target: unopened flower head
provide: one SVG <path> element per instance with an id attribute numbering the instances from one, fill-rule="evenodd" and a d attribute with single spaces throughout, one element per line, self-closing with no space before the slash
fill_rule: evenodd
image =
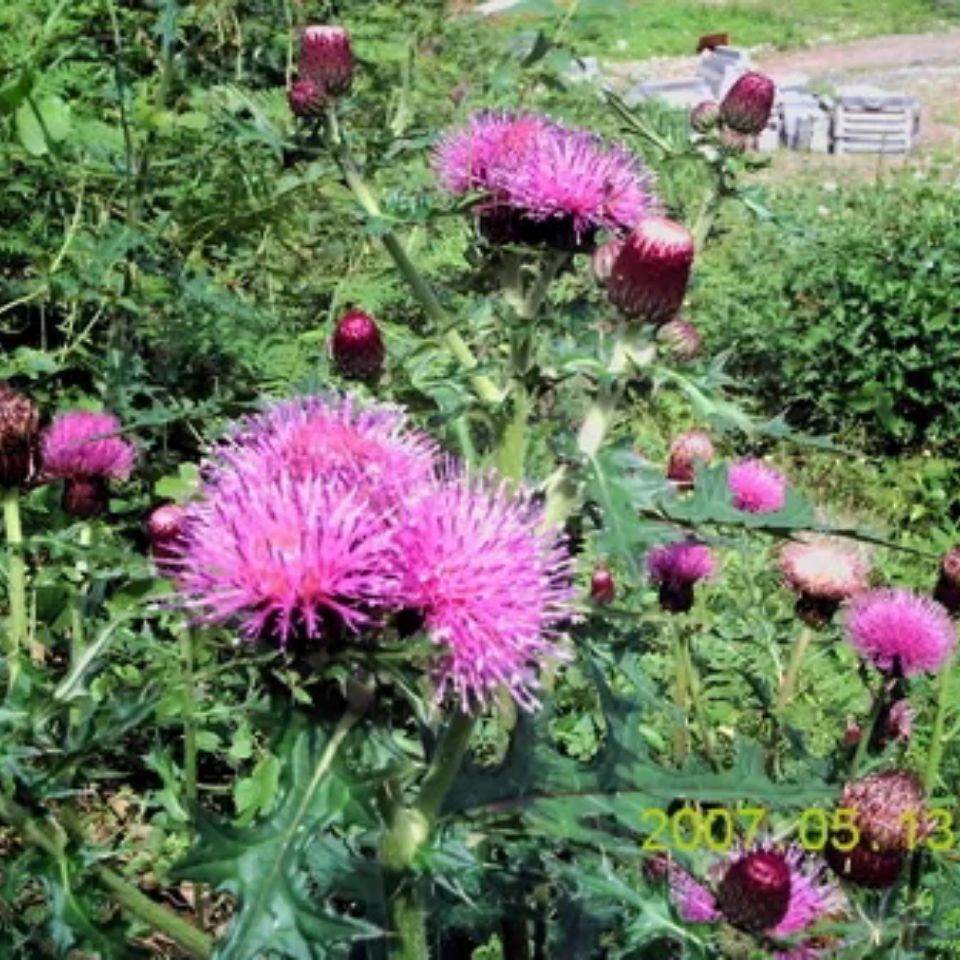
<path id="1" fill-rule="evenodd" d="M 83 411 L 71 411 L 58 415 L 44 433 L 42 447 L 43 469 L 50 476 L 67 479 L 82 478 L 127 479 L 132 471 L 136 455 L 132 445 L 120 437 L 121 427 L 119 419 L 112 414 Z"/>
<path id="2" fill-rule="evenodd" d="M 904 676 L 925 672 L 934 672 L 943 667 L 949 659 L 955 647 L 955 627 L 944 607 L 932 600 L 903 589 L 879 589 L 862 593 L 850 601 L 845 623 L 847 638 L 859 654 L 882 671 L 901 671 Z"/>
<path id="3" fill-rule="evenodd" d="M 748 135 L 756 135 L 762 132 L 767 125 L 774 103 L 776 88 L 772 79 L 764 74 L 753 72 L 747 72 L 736 81 L 727 93 L 720 106 L 720 116 L 724 125 L 737 133 Z"/>
<path id="4" fill-rule="evenodd" d="M 695 359 L 700 353 L 702 341 L 701 334 L 695 325 L 689 320 L 678 318 L 668 322 L 658 329 L 657 339 L 676 360 L 683 361 L 689 361 Z"/>
<path id="5" fill-rule="evenodd" d="M 399 586 L 395 523 L 387 512 L 374 509 L 363 492 L 328 474 L 306 472 L 296 476 L 280 462 L 272 472 L 249 462 L 236 465 L 231 476 L 221 472 L 216 482 L 202 490 L 202 498 L 188 508 L 184 524 L 184 542 L 176 571 L 176 586 L 200 622 L 235 625 L 244 637 L 272 640 L 285 645 L 293 639 L 322 639 L 343 630 L 354 632 L 372 622 L 379 611 L 397 604 Z"/>
<path id="6" fill-rule="evenodd" d="M 525 496 L 477 479 L 451 473 L 407 507 L 399 539 L 404 566 L 403 605 L 422 612 L 429 636 L 444 649 L 438 671 L 438 696 L 449 690 L 467 712 L 487 703 L 496 690 L 505 688 L 524 709 L 537 706 L 538 668 L 544 661 L 565 658 L 556 636 L 560 625 L 574 614 L 570 558 L 558 538 L 543 530 L 543 512 Z"/>
<path id="7" fill-rule="evenodd" d="M 868 889 L 886 889 L 892 887 L 900 878 L 907 858 L 903 853 L 874 850 L 868 842 L 860 842 L 850 850 L 841 850 L 828 842 L 825 852 L 825 858 L 836 875 L 846 881 Z"/>
<path id="8" fill-rule="evenodd" d="M 664 609 L 677 613 L 689 611 L 693 603 L 693 588 L 696 583 L 711 576 L 715 569 L 715 560 L 710 546 L 693 540 L 684 540 L 652 548 L 647 555 L 647 566 L 651 582 L 658 586 L 661 605 Z"/>
<path id="9" fill-rule="evenodd" d="M 353 80 L 354 60 L 349 33 L 343 27 L 328 25 L 308 26 L 301 35 L 299 67 L 300 75 L 304 78 L 316 82 L 329 97 L 339 97 L 349 92 Z"/>
<path id="10" fill-rule="evenodd" d="M 680 224 L 662 216 L 649 216 L 640 221 L 626 239 L 613 267 L 608 284 L 610 301 L 629 317 L 659 325 L 673 318 L 681 307 L 687 287 L 694 255 L 694 243 L 690 232 Z"/>
<path id="11" fill-rule="evenodd" d="M 728 471 L 728 485 L 732 495 L 732 501 L 735 508 L 742 511 L 752 513 L 770 513 L 782 510 L 786 501 L 787 480 L 783 473 L 757 459 L 747 458 L 732 464 Z"/>
<path id="12" fill-rule="evenodd" d="M 161 569 L 178 560 L 184 545 L 184 528 L 186 512 L 179 504 L 168 503 L 155 508 L 149 515 L 145 523 L 146 532 L 150 540 L 150 549 L 152 557 Z"/>
<path id="13" fill-rule="evenodd" d="M 708 132 L 716 126 L 720 119 L 720 107 L 718 103 L 708 99 L 699 103 L 692 108 L 690 115 L 690 125 L 695 132 L 703 134 Z"/>
<path id="14" fill-rule="evenodd" d="M 677 867 L 671 872 L 671 894 L 681 919 L 691 923 L 717 923 L 724 921 L 748 933 L 761 934 L 774 939 L 799 938 L 796 950 L 810 950 L 809 954 L 777 953 L 778 960 L 802 956 L 817 957 L 814 938 L 802 939 L 822 921 L 843 913 L 845 902 L 842 893 L 825 879 L 823 870 L 812 866 L 797 846 L 783 847 L 759 846 L 740 850 L 717 862 L 710 871 L 710 881 L 704 885 Z"/>
<path id="15" fill-rule="evenodd" d="M 0 382 L 0 488 L 18 488 L 33 476 L 39 430 L 39 411 L 30 399 L 12 388 L 6 382 Z"/>
<path id="16" fill-rule="evenodd" d="M 363 311 L 354 309 L 346 312 L 337 323 L 331 341 L 331 350 L 334 362 L 338 370 L 346 377 L 359 380 L 376 378 L 382 371 L 385 354 L 385 348 L 379 328 L 373 317 Z"/>
<path id="17" fill-rule="evenodd" d="M 303 118 L 315 118 L 322 115 L 328 103 L 328 98 L 321 84 L 311 78 L 298 78 L 292 83 L 288 91 L 288 101 L 291 111 L 297 116 Z"/>
<path id="18" fill-rule="evenodd" d="M 960 615 L 960 546 L 955 545 L 946 551 L 942 559 L 939 576 L 934 589 L 934 599 L 943 605 L 954 618 Z"/>
<path id="19" fill-rule="evenodd" d="M 697 464 L 707 465 L 714 459 L 715 451 L 710 435 L 705 431 L 695 429 L 678 435 L 671 444 L 668 457 L 667 475 L 668 479 L 684 484 L 693 484 L 695 477 L 695 469 Z"/>
<path id="20" fill-rule="evenodd" d="M 623 245 L 623 240 L 615 239 L 606 242 L 596 248 L 591 257 L 591 269 L 594 277 L 599 284 L 605 285 L 609 279 L 615 261 Z"/>

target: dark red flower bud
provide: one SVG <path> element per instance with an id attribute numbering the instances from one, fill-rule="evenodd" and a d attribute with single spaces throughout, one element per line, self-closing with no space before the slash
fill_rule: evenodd
<path id="1" fill-rule="evenodd" d="M 21 486 L 32 476 L 36 460 L 39 429 L 39 412 L 30 399 L 13 389 L 6 382 L 0 382 L 0 488 L 16 488 Z"/>
<path id="2" fill-rule="evenodd" d="M 693 323 L 685 319 L 677 318 L 666 323 L 659 329 L 657 339 L 669 352 L 672 356 L 681 361 L 689 361 L 696 358 L 700 352 L 702 340 L 701 335 Z"/>
<path id="3" fill-rule="evenodd" d="M 323 88 L 317 81 L 305 77 L 294 81 L 288 91 L 288 101 L 291 111 L 297 116 L 303 118 L 321 117 L 327 104 L 328 100 Z"/>
<path id="4" fill-rule="evenodd" d="M 939 578 L 934 589 L 934 599 L 943 605 L 953 617 L 957 617 L 960 612 L 960 545 L 949 548 L 942 560 Z"/>
<path id="5" fill-rule="evenodd" d="M 844 746 L 851 748 L 857 747 L 862 737 L 862 729 L 860 725 L 854 721 L 848 721 L 844 731 L 843 740 Z"/>
<path id="6" fill-rule="evenodd" d="M 708 100 L 700 103 L 693 107 L 690 114 L 690 123 L 693 130 L 699 133 L 707 133 L 716 126 L 720 118 L 720 105 L 714 101 Z"/>
<path id="7" fill-rule="evenodd" d="M 694 243 L 690 232 L 682 225 L 663 217 L 648 217 L 640 222 L 626 239 L 614 263 L 608 283 L 609 299 L 628 316 L 659 325 L 671 319 L 680 309 L 686 291 L 694 255 Z"/>
<path id="8" fill-rule="evenodd" d="M 355 379 L 375 378 L 382 370 L 385 354 L 385 347 L 377 324 L 371 316 L 360 310 L 349 310 L 338 322 L 332 338 L 331 347 L 333 358 L 337 368 L 344 377 Z"/>
<path id="9" fill-rule="evenodd" d="M 872 850 L 869 846 L 862 843 L 848 851 L 840 851 L 832 844 L 828 843 L 825 852 L 825 858 L 832 869 L 840 878 L 869 889 L 884 889 L 893 886 L 897 881 L 902 871 L 905 859 L 902 853 L 886 853 Z"/>
<path id="10" fill-rule="evenodd" d="M 299 69 L 302 77 L 317 82 L 329 97 L 338 97 L 348 93 L 352 84 L 354 61 L 349 33 L 341 26 L 308 26 L 301 35 Z"/>
<path id="11" fill-rule="evenodd" d="M 106 478 L 98 476 L 94 477 L 77 476 L 65 479 L 62 498 L 62 506 L 65 512 L 80 519 L 88 519 L 102 514 L 106 511 L 109 500 L 109 492 Z"/>
<path id="12" fill-rule="evenodd" d="M 783 855 L 773 850 L 760 850 L 743 855 L 729 867 L 717 889 L 716 898 L 717 906 L 728 922 L 735 927 L 750 933 L 758 933 L 775 927 L 785 916 L 789 907 L 791 892 L 791 873 L 789 864 Z"/>
<path id="13" fill-rule="evenodd" d="M 145 523 L 146 531 L 149 536 L 152 556 L 160 567 L 178 559 L 183 542 L 185 510 L 180 506 L 175 504 L 165 504 L 152 511 Z"/>
<path id="14" fill-rule="evenodd" d="M 776 89 L 774 81 L 766 75 L 755 72 L 748 72 L 737 79 L 724 98 L 720 106 L 720 116 L 724 125 L 732 130 L 745 135 L 757 135 L 765 129 L 772 111 Z"/>
<path id="15" fill-rule="evenodd" d="M 591 578 L 591 597 L 593 601 L 599 604 L 604 604 L 612 602 L 615 598 L 616 594 L 616 588 L 614 579 L 611 572 L 607 569 L 602 567 L 598 567 L 594 571 Z"/>

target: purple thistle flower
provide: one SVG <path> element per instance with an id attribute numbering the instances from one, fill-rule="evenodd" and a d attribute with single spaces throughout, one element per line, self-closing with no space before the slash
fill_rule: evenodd
<path id="1" fill-rule="evenodd" d="M 455 195 L 477 190 L 488 192 L 490 199 L 477 207 L 482 229 L 492 242 L 542 243 L 564 249 L 591 250 L 595 234 L 601 228 L 623 233 L 658 206 L 651 192 L 653 176 L 640 161 L 622 147 L 604 145 L 593 133 L 565 127 L 541 116 L 482 113 L 471 118 L 466 127 L 449 134 L 436 148 L 433 167 L 442 187 Z"/>
<path id="2" fill-rule="evenodd" d="M 870 661 L 881 671 L 890 671 L 897 665 L 905 676 L 923 672 L 933 672 L 944 666 L 953 652 L 956 641 L 954 625 L 945 608 L 932 600 L 903 589 L 879 589 L 862 593 L 850 602 L 845 623 L 847 639 L 862 657 Z"/>
<path id="3" fill-rule="evenodd" d="M 762 132 L 768 123 L 772 110 L 776 93 L 776 86 L 772 79 L 765 75 L 757 72 L 747 72 L 737 79 L 725 96 L 720 106 L 720 118 L 723 124 L 737 133 L 748 135 L 756 135 Z"/>
<path id="4" fill-rule="evenodd" d="M 650 581 L 660 588 L 660 601 L 662 608 L 674 613 L 687 612 L 692 606 L 694 598 L 693 589 L 694 584 L 711 576 L 716 568 L 712 550 L 706 545 L 693 540 L 684 540 L 656 547 L 650 550 L 647 556 L 647 564 Z"/>
<path id="5" fill-rule="evenodd" d="M 399 584 L 394 522 L 389 514 L 373 508 L 361 491 L 320 473 L 295 476 L 279 463 L 274 471 L 263 471 L 251 460 L 206 488 L 202 499 L 187 508 L 175 578 L 186 605 L 196 611 L 199 622 L 221 624 L 236 622 L 243 636 L 277 640 L 284 646 L 294 637 L 324 637 L 342 627 L 353 633 L 371 622 L 377 610 L 396 604 Z"/>
<path id="6" fill-rule="evenodd" d="M 344 28 L 334 25 L 313 25 L 306 28 L 301 34 L 300 45 L 299 72 L 303 78 L 314 81 L 319 84 L 324 93 L 332 97 L 339 97 L 349 92 L 353 80 L 354 64 L 350 35 Z"/>
<path id="7" fill-rule="evenodd" d="M 240 466 L 249 465 L 247 472 L 259 471 L 275 475 L 288 473 L 295 479 L 317 476 L 340 481 L 346 487 L 360 486 L 378 504 L 389 505 L 400 492 L 406 494 L 434 481 L 436 445 L 430 438 L 410 428 L 401 409 L 385 405 L 360 406 L 353 397 L 303 396 L 284 402 L 242 421 L 213 452 L 209 472 L 211 482 L 230 481 Z"/>
<path id="8" fill-rule="evenodd" d="M 308 78 L 300 78 L 293 81 L 288 91 L 288 103 L 292 112 L 298 117 L 311 118 L 322 116 L 324 110 L 328 103 L 328 98 L 322 86 L 315 80 Z"/>
<path id="9" fill-rule="evenodd" d="M 42 447 L 43 471 L 50 476 L 67 479 L 86 478 L 126 479 L 132 471 L 136 454 L 132 445 L 118 436 L 121 430 L 121 422 L 113 414 L 82 411 L 70 411 L 58 415 L 44 433 Z"/>
<path id="10" fill-rule="evenodd" d="M 787 480 L 783 473 L 757 459 L 747 458 L 730 465 L 728 472 L 728 486 L 732 494 L 732 502 L 736 509 L 751 513 L 770 513 L 782 510 L 786 501 Z"/>
<path id="11" fill-rule="evenodd" d="M 447 651 L 439 668 L 438 697 L 450 688 L 467 712 L 487 703 L 495 690 L 504 686 L 524 709 L 536 708 L 537 666 L 545 659 L 563 660 L 566 656 L 556 641 L 558 626 L 573 615 L 572 562 L 556 537 L 542 530 L 542 511 L 523 494 L 512 496 L 506 488 L 452 472 L 407 507 L 399 538 L 400 552 L 404 560 L 403 599 L 405 607 L 421 611 L 430 637 Z"/>
<path id="12" fill-rule="evenodd" d="M 800 847 L 791 845 L 784 849 L 757 846 L 747 850 L 738 850 L 710 868 L 711 883 L 703 885 L 680 868 L 673 867 L 670 879 L 671 896 L 681 918 L 689 923 L 718 923 L 725 920 L 742 929 L 776 940 L 800 939 L 791 947 L 773 953 L 777 960 L 796 960 L 819 957 L 818 941 L 811 937 L 804 938 L 821 920 L 843 913 L 845 901 L 841 891 L 826 880 L 823 867 L 811 867 Z"/>

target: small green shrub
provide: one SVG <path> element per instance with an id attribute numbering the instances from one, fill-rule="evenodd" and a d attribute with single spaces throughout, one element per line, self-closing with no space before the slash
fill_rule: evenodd
<path id="1" fill-rule="evenodd" d="M 804 428 L 834 432 L 854 428 L 872 449 L 889 452 L 943 447 L 960 439 L 960 314 L 956 293 L 960 277 L 960 189 L 931 180 L 898 178 L 885 184 L 799 194 L 778 200 L 778 209 L 790 209 L 789 217 L 759 225 L 719 251 L 702 274 L 694 310 L 715 347 L 731 348 L 733 369 L 746 375 L 771 411 L 789 407 L 791 420 Z"/>

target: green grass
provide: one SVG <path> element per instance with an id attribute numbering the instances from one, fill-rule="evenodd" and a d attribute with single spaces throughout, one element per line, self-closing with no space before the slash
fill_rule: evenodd
<path id="1" fill-rule="evenodd" d="M 928 31 L 950 22 L 959 23 L 960 5 L 956 0 L 774 0 L 714 0 L 710 3 L 687 0 L 582 0 L 566 30 L 567 38 L 578 46 L 590 46 L 588 52 L 615 59 L 635 59 L 693 53 L 698 38 L 706 33 L 727 32 L 735 45 L 749 47 L 766 44 L 781 48 L 802 46 L 824 39 L 842 40 L 886 34 Z M 540 27 L 551 18 L 562 18 L 570 8 L 570 0 L 529 0 L 515 13 L 501 21 L 515 26 L 519 20 Z"/>

